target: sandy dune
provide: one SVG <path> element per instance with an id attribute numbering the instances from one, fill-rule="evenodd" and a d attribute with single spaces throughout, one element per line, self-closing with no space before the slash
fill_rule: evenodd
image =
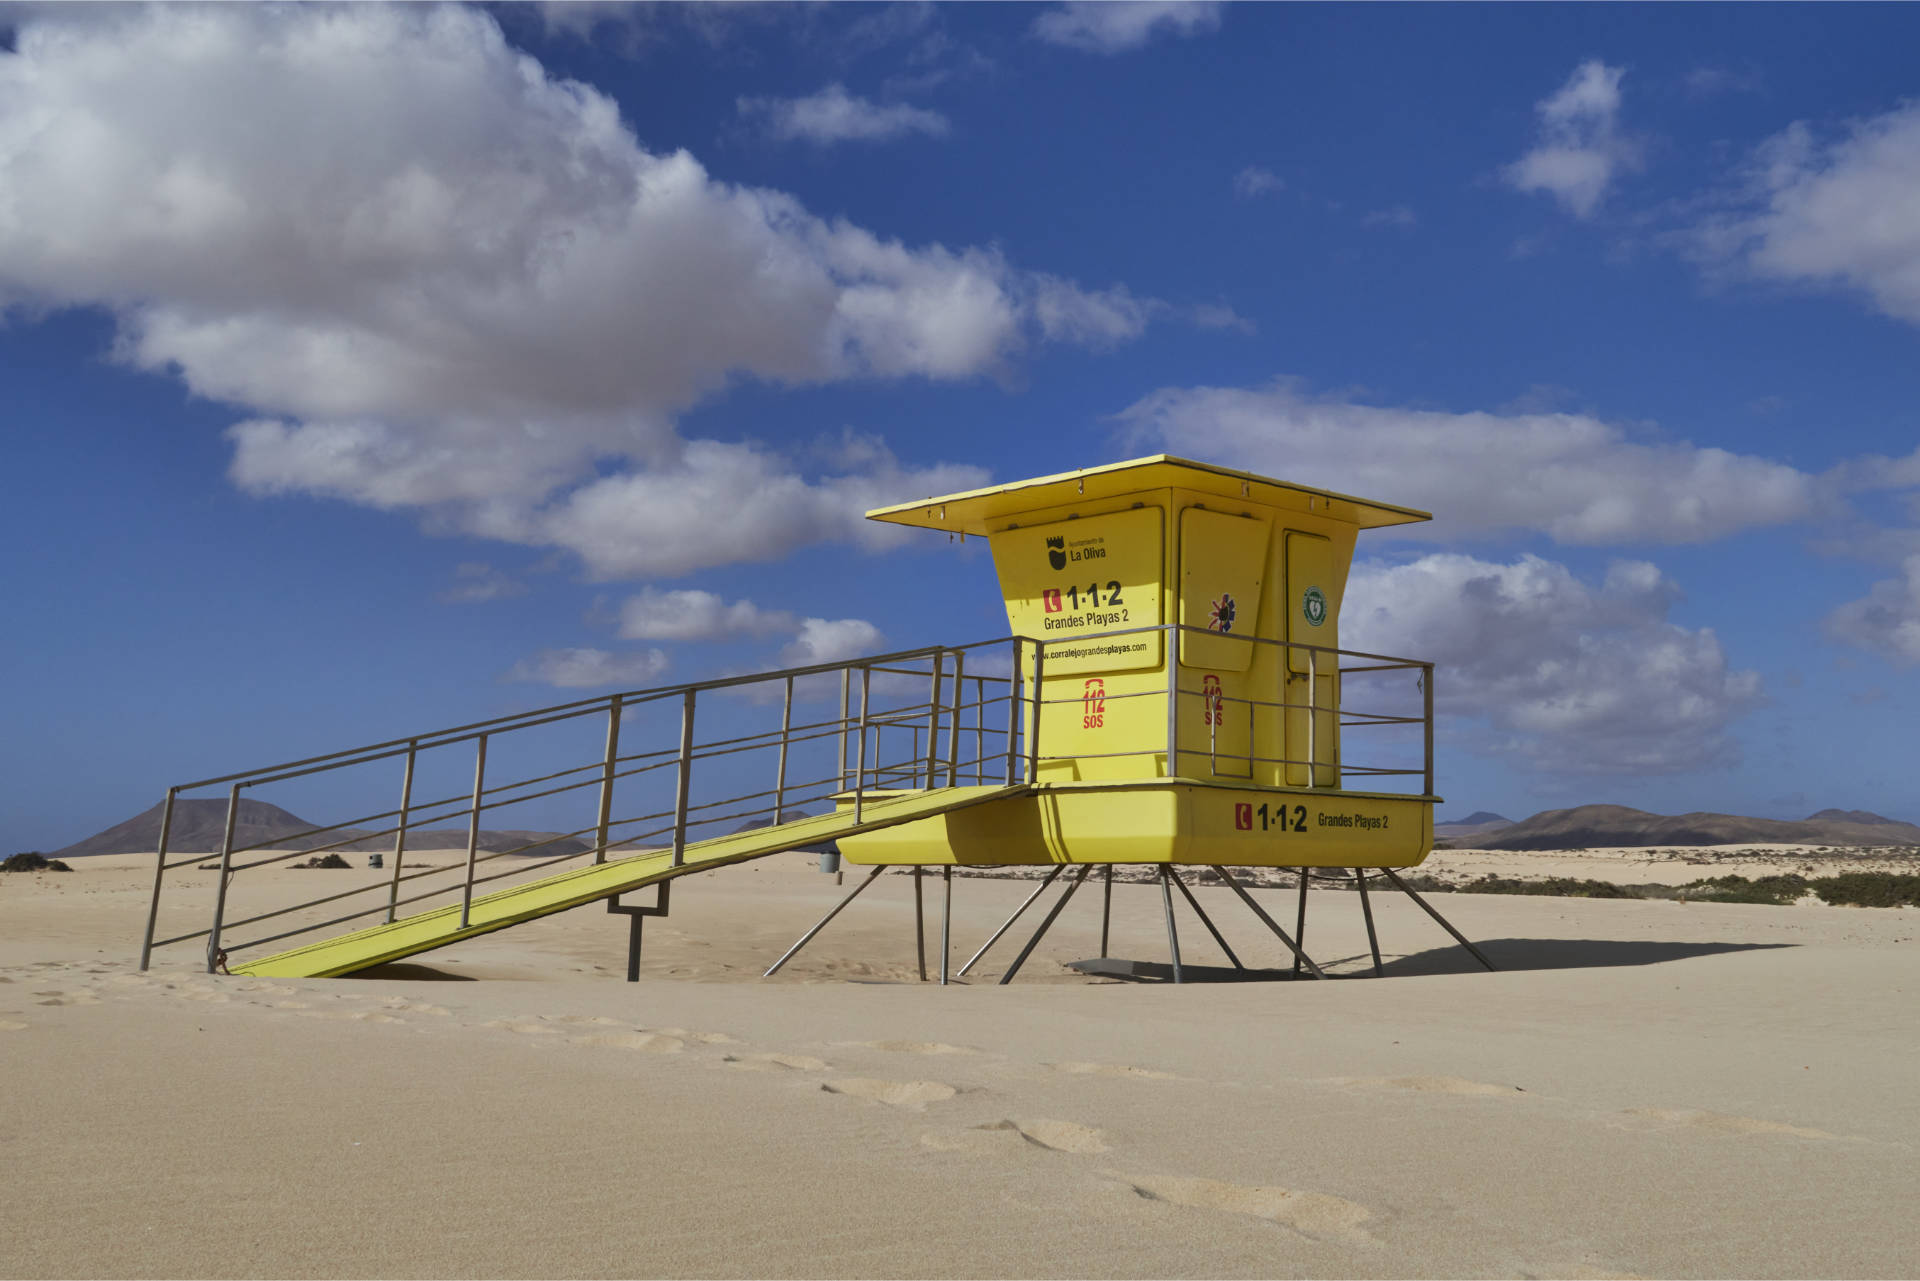
<path id="1" fill-rule="evenodd" d="M 149 872 L 139 858 L 86 859 L 76 872 L 0 879 L 0 1141 L 15 1194 L 0 1259 L 5 1275 L 1546 1276 L 1910 1276 L 1920 1270 L 1920 1231 L 1909 1208 L 1920 1130 L 1914 1083 L 1920 912 L 1450 895 L 1436 900 L 1504 969 L 1483 974 L 1405 899 L 1376 899 L 1388 978 L 1371 981 L 1356 895 L 1317 892 L 1306 931 L 1310 950 L 1352 981 L 1156 984 L 1085 980 L 1062 963 L 1098 952 L 1098 887 L 1084 889 L 1012 987 L 993 985 L 1024 933 L 992 952 L 971 985 L 915 984 L 909 878 L 887 875 L 774 981 L 756 976 L 839 892 L 805 857 L 785 857 L 689 879 L 649 930 L 644 981 L 621 983 L 626 922 L 590 908 L 470 942 L 360 980 L 270 981 L 205 976 L 184 945 L 143 975 L 133 967 Z M 1028 890 L 1021 881 L 957 882 L 956 966 Z M 1115 889 L 1114 953 L 1165 960 L 1157 891 L 1128 884 Z M 1281 966 L 1282 949 L 1218 886 L 1195 890 L 1249 966 Z M 1192 964 L 1222 972 L 1225 960 L 1182 905 L 1182 944 Z M 344 886 L 371 872 L 262 872 Z M 1263 890 L 1269 912 L 1291 925 L 1292 894 Z"/>

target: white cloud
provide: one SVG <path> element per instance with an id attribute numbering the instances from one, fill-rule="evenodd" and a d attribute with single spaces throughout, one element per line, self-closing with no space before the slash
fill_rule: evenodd
<path id="1" fill-rule="evenodd" d="M 1341 617 L 1343 647 L 1434 660 L 1436 712 L 1483 728 L 1469 735 L 1474 749 L 1556 773 L 1668 773 L 1725 764 L 1738 756 L 1727 727 L 1763 700 L 1757 673 L 1733 670 L 1711 629 L 1689 630 L 1665 619 L 1679 591 L 1653 564 L 1617 561 L 1598 586 L 1579 580 L 1566 566 L 1529 555 L 1504 565 L 1457 554 L 1433 554 L 1407 564 L 1357 563 L 1350 578 Z"/>
<path id="2" fill-rule="evenodd" d="M 475 603 L 520 596 L 527 592 L 526 584 L 484 562 L 464 562 L 457 566 L 454 573 L 455 583 L 438 594 L 439 601 L 450 603 Z"/>
<path id="3" fill-rule="evenodd" d="M 1758 69 L 1751 66 L 1738 70 L 1724 66 L 1704 65 L 1688 71 L 1681 81 L 1686 92 L 1692 98 L 1710 98 L 1732 93 L 1759 92 L 1764 86 L 1764 77 Z"/>
<path id="4" fill-rule="evenodd" d="M 1827 617 L 1824 627 L 1831 638 L 1880 654 L 1899 666 L 1920 664 L 1920 553 L 1905 558 L 1900 576 L 1875 583 L 1866 597 L 1844 604 Z"/>
<path id="5" fill-rule="evenodd" d="M 1462 413 L 1394 408 L 1307 397 L 1287 381 L 1262 389 L 1168 388 L 1152 393 L 1118 415 L 1129 448 L 1157 447 L 1333 490 L 1435 512 L 1436 524 L 1404 531 L 1411 537 L 1456 537 L 1512 530 L 1540 531 L 1565 544 L 1688 543 L 1713 539 L 1747 528 L 1793 522 L 1815 512 L 1825 491 L 1814 477 L 1768 459 L 1679 442 L 1640 444 L 1619 428 L 1588 415 L 1563 413 Z"/>
<path id="6" fill-rule="evenodd" d="M 1071 0 L 1041 14 L 1032 25 L 1032 35 L 1050 43 L 1096 53 L 1117 53 L 1141 47 L 1159 35 L 1188 36 L 1219 27 L 1220 5 L 1209 0 Z"/>
<path id="7" fill-rule="evenodd" d="M 828 620 L 807 617 L 800 622 L 797 638 L 780 652 L 780 661 L 783 666 L 802 666 L 833 663 L 875 652 L 884 642 L 884 635 L 872 623 L 859 619 Z"/>
<path id="8" fill-rule="evenodd" d="M 1911 103 L 1854 124 L 1843 137 L 1822 143 L 1805 123 L 1796 123 L 1755 150 L 1734 210 L 1711 219 L 1696 231 L 1693 242 L 1702 256 L 1757 278 L 1847 289 L 1865 294 L 1884 315 L 1920 325 L 1920 104 Z"/>
<path id="9" fill-rule="evenodd" d="M 614 653 L 592 648 L 545 649 L 515 665 L 505 677 L 510 681 L 545 684 L 561 688 L 596 688 L 610 686 L 640 687 L 658 678 L 670 664 L 667 655 L 658 649 Z"/>
<path id="10" fill-rule="evenodd" d="M 1534 147 L 1503 171 L 1508 182 L 1521 191 L 1548 193 L 1578 218 L 1592 217 L 1616 177 L 1623 171 L 1637 168 L 1642 160 L 1639 143 L 1621 132 L 1617 124 L 1621 105 L 1620 83 L 1625 71 L 1591 59 L 1579 66 L 1559 91 L 1535 105 L 1540 127 Z"/>
<path id="11" fill-rule="evenodd" d="M 1137 334 L 1160 304 L 1015 268 L 994 248 L 907 247 L 842 220 L 819 219 L 787 194 L 718 182 L 689 154 L 645 150 L 608 96 L 548 73 L 509 45 L 488 13 L 458 6 L 70 6 L 28 11 L 0 76 L 0 306 L 106 308 L 117 321 L 116 354 L 131 366 L 179 377 L 193 394 L 241 406 L 231 478 L 250 493 L 309 493 L 424 515 L 430 528 L 579 551 L 596 573 L 678 572 L 744 553 L 770 559 L 803 538 L 845 538 L 853 521 L 825 505 L 930 492 L 973 468 L 879 466 L 848 475 L 808 476 L 762 448 L 682 443 L 675 416 L 739 377 L 800 384 L 859 378 L 965 379 L 1003 374 L 1022 351 L 1048 341 L 1107 346 Z M 677 504 L 680 526 L 610 510 L 622 493 Z M 727 504 L 692 507 L 675 490 L 685 483 Z M 741 481 L 770 490 L 765 511 L 736 512 L 755 492 Z"/>
<path id="12" fill-rule="evenodd" d="M 668 641 L 726 640 L 749 636 L 763 636 L 794 630 L 797 625 L 793 615 L 785 611 L 765 610 L 746 600 L 729 603 L 714 593 L 701 590 L 660 591 L 650 588 L 625 600 L 619 611 L 618 634 L 625 639 Z"/>
<path id="13" fill-rule="evenodd" d="M 687 444 L 674 464 L 587 482 L 545 509 L 489 530 L 495 537 L 576 551 L 596 578 L 671 576 L 726 564 L 778 560 L 797 547 L 823 541 L 850 541 L 871 549 L 898 545 L 906 532 L 862 519 L 870 507 L 984 486 L 989 476 L 983 469 L 952 464 L 909 470 L 888 459 L 855 473 L 806 479 L 782 459 L 749 446 L 695 440 Z"/>
<path id="14" fill-rule="evenodd" d="M 950 131 L 950 121 L 941 113 L 904 104 L 881 105 L 848 93 L 843 85 L 833 83 L 807 97 L 784 99 L 742 96 L 735 103 L 741 117 L 758 122 L 771 137 L 782 140 L 799 140 L 823 145 L 847 141 L 885 141 L 913 134 L 942 137 Z"/>
<path id="15" fill-rule="evenodd" d="M 1284 189 L 1285 181 L 1266 167 L 1250 165 L 1242 169 L 1235 177 L 1233 184 L 1235 194 L 1244 198 L 1254 197 Z"/>

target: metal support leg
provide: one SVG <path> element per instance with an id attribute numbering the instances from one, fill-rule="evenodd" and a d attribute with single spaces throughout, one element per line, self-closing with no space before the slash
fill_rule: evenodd
<path id="1" fill-rule="evenodd" d="M 1478 960 L 1488 971 L 1495 971 L 1497 967 L 1471 942 L 1448 922 L 1423 898 L 1404 882 L 1394 870 L 1386 868 L 1380 870 Z"/>
<path id="2" fill-rule="evenodd" d="M 949 981 L 950 937 L 953 890 L 952 885 L 952 865 L 943 866 L 943 911 L 940 946 L 939 983 L 946 986 Z"/>
<path id="3" fill-rule="evenodd" d="M 1183 983 L 1183 973 L 1175 920 L 1173 913 L 1169 868 L 1163 864 L 1160 869 L 1160 879 L 1163 895 L 1165 918 L 1170 950 L 1173 979 L 1175 984 Z"/>
<path id="4" fill-rule="evenodd" d="M 617 895 L 607 900 L 607 911 L 611 914 L 623 914 L 630 918 L 627 976 L 627 982 L 638 982 L 641 958 L 643 918 L 650 916 L 666 917 L 669 913 L 671 881 L 662 881 L 657 884 L 656 902 L 650 906 L 622 905 Z"/>
<path id="5" fill-rule="evenodd" d="M 1246 969 L 1226 942 L 1223 936 L 1200 906 L 1195 896 L 1169 865 L 1166 872 L 1207 930 L 1235 968 L 1242 971 Z"/>
<path id="6" fill-rule="evenodd" d="M 916 939 L 916 949 L 919 979 L 922 983 L 927 981 L 923 897 L 923 868 L 916 864 L 912 870 L 914 893 Z"/>
<path id="7" fill-rule="evenodd" d="M 798 940 L 766 971 L 763 977 L 770 977 L 778 971 L 811 940 L 886 869 L 885 865 L 874 866 L 866 879 L 860 882 L 845 897 Z"/>
<path id="8" fill-rule="evenodd" d="M 1303 866 L 1299 869 L 1300 877 L 1298 908 L 1295 934 L 1300 946 L 1304 947 L 1304 926 L 1307 904 L 1307 897 L 1309 886 L 1309 869 Z M 1296 957 L 1292 972 L 1294 977 L 1298 977 L 1300 970 L 1300 960 L 1304 953 L 1296 951 Z"/>
<path id="9" fill-rule="evenodd" d="M 1320 967 L 1308 957 L 1300 947 L 1252 898 L 1224 867 L 1215 865 L 1213 869 L 1269 929 L 1292 951 L 1298 962 L 1303 963 L 1315 979 L 1323 979 L 1327 977 Z"/>
<path id="10" fill-rule="evenodd" d="M 1373 916 L 1371 912 L 1369 894 L 1366 882 L 1365 869 L 1355 867 L 1353 871 L 1363 910 L 1375 976 L 1383 976 L 1383 968 Z"/>
<path id="11" fill-rule="evenodd" d="M 1113 864 L 1109 863 L 1105 867 L 1100 954 L 1103 959 L 1109 956 L 1109 934 L 1114 868 Z"/>
<path id="12" fill-rule="evenodd" d="M 1041 895 L 1044 891 L 1065 869 L 1065 865 L 1055 865 L 1022 903 L 958 971 L 956 977 L 964 977 L 969 971 Z"/>
<path id="13" fill-rule="evenodd" d="M 1091 871 L 1092 864 L 1082 866 L 1076 877 L 1070 882 L 1062 895 L 1045 917 L 1034 935 L 999 982 L 1002 986 L 1010 983 L 1080 885 Z"/>

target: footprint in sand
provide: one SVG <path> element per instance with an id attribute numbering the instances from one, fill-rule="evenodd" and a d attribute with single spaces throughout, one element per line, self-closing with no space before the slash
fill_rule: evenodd
<path id="1" fill-rule="evenodd" d="M 762 1053 L 736 1056 L 727 1054 L 721 1062 L 736 1069 L 765 1071 L 776 1070 L 825 1071 L 831 1066 L 823 1060 L 805 1055 L 777 1053 Z"/>
<path id="2" fill-rule="evenodd" d="M 1358 1203 L 1326 1194 L 1269 1186 L 1247 1186 L 1205 1179 L 1164 1176 L 1135 1177 L 1118 1176 L 1140 1198 L 1188 1207 L 1246 1215 L 1275 1222 L 1311 1239 L 1356 1245 L 1373 1244 L 1374 1238 L 1358 1225 L 1372 1218 L 1370 1210 Z"/>
<path id="3" fill-rule="evenodd" d="M 536 1023 L 527 1023 L 501 1019 L 486 1022 L 481 1026 L 508 1031 L 527 1036 L 539 1036 L 556 1035 L 558 1030 Z"/>
<path id="4" fill-rule="evenodd" d="M 30 1026 L 26 1023 L 12 1020 L 0 1020 L 0 1031 L 14 1031 L 25 1030 Z"/>
<path id="5" fill-rule="evenodd" d="M 636 1050 L 655 1053 L 677 1053 L 684 1049 L 684 1042 L 676 1037 L 643 1031 L 630 1031 L 622 1033 L 599 1033 L 570 1038 L 572 1044 Z"/>
<path id="6" fill-rule="evenodd" d="M 1666 1126 L 1680 1126 L 1739 1134 L 1766 1134 L 1822 1140 L 1844 1140 L 1848 1137 L 1816 1129 L 1761 1119 L 1692 1109 L 1637 1108 L 1626 1110 L 1622 1115 L 1656 1122 Z"/>
<path id="7" fill-rule="evenodd" d="M 1450 1076 L 1409 1076 L 1386 1078 L 1333 1078 L 1334 1083 L 1352 1087 L 1391 1089 L 1420 1093 L 1437 1093 L 1474 1096 L 1510 1096 L 1526 1092 L 1522 1087 L 1481 1082 Z"/>
<path id="8" fill-rule="evenodd" d="M 956 1087 L 942 1082 L 923 1080 L 901 1082 L 864 1078 L 844 1078 L 823 1083 L 820 1088 L 830 1093 L 866 1099 L 909 1110 L 920 1111 L 928 1104 L 952 1098 L 958 1093 Z"/>
<path id="9" fill-rule="evenodd" d="M 563 1016 L 542 1016 L 543 1021 L 567 1024 L 586 1024 L 606 1026 L 621 1026 L 623 1021 L 605 1016 L 561 1015 Z"/>
<path id="10" fill-rule="evenodd" d="M 1150 1080 L 1178 1080 L 1174 1074 L 1130 1065 L 1115 1065 L 1080 1062 L 1063 1062 L 1043 1065 L 1056 1071 L 1079 1075 L 1092 1075 Z"/>
<path id="11" fill-rule="evenodd" d="M 1076 1154 L 1097 1154 L 1108 1150 L 1103 1131 L 1066 1121 L 1004 1119 L 959 1131 L 931 1132 L 921 1135 L 920 1144 L 938 1151 L 1004 1150 L 1009 1143 L 1033 1146 L 1052 1151 Z"/>
<path id="12" fill-rule="evenodd" d="M 44 997 L 35 1004 L 52 1007 L 92 1005 L 101 1003 L 100 999 L 89 992 L 71 993 L 36 994 Z"/>
<path id="13" fill-rule="evenodd" d="M 908 1053 L 933 1056 L 942 1055 L 976 1055 L 980 1052 L 971 1048 L 935 1042 L 892 1040 L 876 1041 L 841 1043 L 851 1046 L 897 1053 Z"/>
<path id="14" fill-rule="evenodd" d="M 736 1039 L 724 1033 L 687 1030 L 679 1028 L 662 1028 L 656 1030 L 659 1034 L 702 1044 L 722 1045 L 738 1043 Z"/>

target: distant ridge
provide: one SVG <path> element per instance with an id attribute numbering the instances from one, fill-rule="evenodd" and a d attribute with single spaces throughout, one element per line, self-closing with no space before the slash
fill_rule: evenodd
<path id="1" fill-rule="evenodd" d="M 1705 812 L 1666 816 L 1617 805 L 1588 805 L 1570 809 L 1546 811 L 1474 840 L 1474 848 L 1506 850 L 1538 850 L 1604 847 L 1689 846 L 1772 843 L 1854 846 L 1885 845 L 1920 846 L 1920 827 L 1863 811 L 1824 810 L 1803 821 L 1774 820 Z"/>
<path id="2" fill-rule="evenodd" d="M 1446 822 L 1436 822 L 1434 832 L 1436 839 L 1456 845 L 1479 845 L 1484 843 L 1484 839 L 1505 831 L 1513 826 L 1512 820 L 1490 811 L 1477 811 L 1463 819 Z"/>
<path id="3" fill-rule="evenodd" d="M 338 849 L 361 852 L 391 850 L 393 836 L 375 836 L 361 829 L 343 829 L 306 837 L 295 836 L 318 825 L 264 801 L 242 798 L 237 804 L 234 840 L 235 848 L 256 847 L 304 851 L 352 836 L 359 838 Z M 219 853 L 224 838 L 227 801 L 214 799 L 177 799 L 169 836 L 169 853 L 190 854 Z M 66 858 L 154 851 L 157 847 L 163 805 L 157 804 L 145 812 L 58 851 L 53 857 Z M 482 830 L 477 845 L 487 852 L 501 852 L 541 842 L 523 852 L 531 856 L 555 857 L 593 848 L 584 841 L 542 832 Z M 408 832 L 408 847 L 420 849 L 464 849 L 468 841 L 465 829 L 428 829 Z"/>
<path id="4" fill-rule="evenodd" d="M 1457 827 L 1481 827 L 1499 824 L 1510 824 L 1514 821 L 1491 811 L 1477 811 L 1462 819 L 1441 821 L 1436 819 L 1436 826 Z"/>

